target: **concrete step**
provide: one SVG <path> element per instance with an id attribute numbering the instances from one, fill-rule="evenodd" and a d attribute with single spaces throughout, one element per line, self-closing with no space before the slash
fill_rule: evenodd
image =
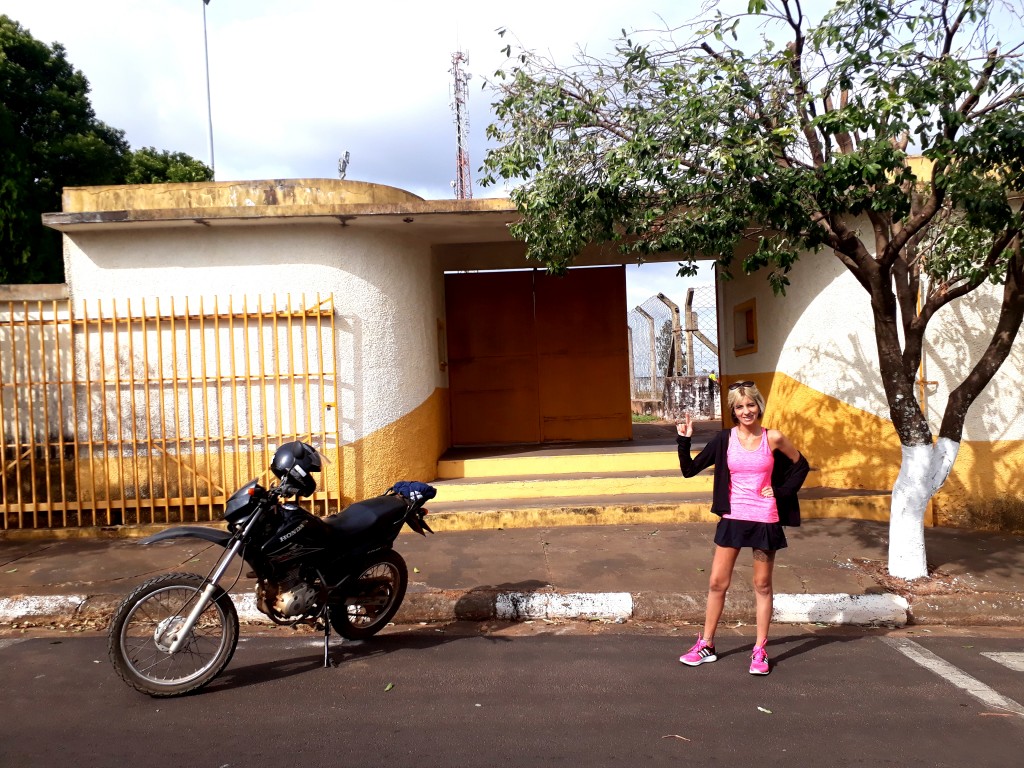
<path id="1" fill-rule="evenodd" d="M 438 490 L 437 501 L 444 502 L 480 501 L 488 500 L 506 502 L 513 500 L 527 499 L 579 497 L 619 497 L 626 495 L 674 494 L 678 496 L 695 493 L 706 493 L 709 499 L 713 484 L 713 473 L 710 469 L 692 478 L 683 478 L 677 468 L 673 470 L 650 470 L 590 472 L 524 475 L 508 475 L 458 478 L 431 482 Z"/>
<path id="2" fill-rule="evenodd" d="M 450 500 L 440 495 L 429 503 L 428 522 L 435 531 L 590 525 L 650 525 L 691 522 L 714 522 L 719 519 L 710 512 L 711 489 L 704 492 L 645 493 L 502 499 Z M 801 518 L 810 523 L 817 519 L 850 517 L 878 521 L 887 521 L 891 497 L 889 491 L 840 489 L 818 487 L 801 490 Z"/>
<path id="3" fill-rule="evenodd" d="M 607 473 L 669 471 L 679 472 L 678 456 L 676 450 L 634 450 L 608 453 L 539 453 L 535 455 L 496 455 L 475 457 L 442 459 L 438 463 L 438 479 L 485 478 L 593 473 Z"/>

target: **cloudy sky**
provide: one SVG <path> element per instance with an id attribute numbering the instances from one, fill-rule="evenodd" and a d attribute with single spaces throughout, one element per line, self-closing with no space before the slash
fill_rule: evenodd
<path id="1" fill-rule="evenodd" d="M 205 8 L 208 43 L 216 180 L 283 178 L 336 178 L 339 156 L 350 152 L 347 178 L 395 186 L 429 199 L 451 198 L 455 172 L 455 128 L 452 108 L 452 52 L 462 50 L 469 59 L 470 163 L 475 184 L 486 149 L 484 130 L 490 122 L 491 94 L 481 86 L 506 59 L 501 50 L 513 36 L 529 48 L 548 52 L 566 63 L 579 45 L 594 54 L 608 49 L 620 30 L 662 28 L 688 21 L 697 5 L 676 0 L 518 0 L 510 4 L 476 0 L 391 0 L 385 3 L 326 0 L 213 0 Z M 45 43 L 61 42 L 71 62 L 90 80 L 92 104 L 99 119 L 125 131 L 132 148 L 147 146 L 188 153 L 209 163 L 203 0 L 4 0 L 2 10 Z M 681 300 L 687 283 L 675 277 L 675 264 L 627 268 L 630 307 L 660 291 Z M 474 187 L 474 197 L 504 197 L 505 189 Z M 509 30 L 504 40 L 497 33 L 499 27 Z M 709 282 L 709 270 L 696 281 Z"/>

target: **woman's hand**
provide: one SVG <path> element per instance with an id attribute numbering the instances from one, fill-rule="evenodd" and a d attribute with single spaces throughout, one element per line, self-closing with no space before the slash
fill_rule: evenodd
<path id="1" fill-rule="evenodd" d="M 773 488 L 769 485 L 761 489 L 760 494 L 763 497 L 774 497 L 774 492 Z"/>
<path id="2" fill-rule="evenodd" d="M 692 416 L 688 413 L 684 417 L 684 421 L 676 423 L 677 432 L 680 436 L 687 437 L 692 437 L 693 433 Z"/>

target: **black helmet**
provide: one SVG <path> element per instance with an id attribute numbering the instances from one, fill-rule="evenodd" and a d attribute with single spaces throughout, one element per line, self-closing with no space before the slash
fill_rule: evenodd
<path id="1" fill-rule="evenodd" d="M 298 441 L 283 444 L 275 453 L 272 462 L 271 470 L 280 481 L 282 486 L 299 496 L 309 496 L 316 490 L 316 481 L 310 473 L 321 471 L 321 463 L 319 454 L 311 445 Z"/>

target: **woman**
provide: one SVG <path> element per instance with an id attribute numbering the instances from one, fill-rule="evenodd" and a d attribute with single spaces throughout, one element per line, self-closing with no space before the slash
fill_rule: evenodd
<path id="1" fill-rule="evenodd" d="M 684 665 L 695 666 L 717 660 L 714 639 L 737 558 L 742 548 L 749 547 L 753 550 L 753 583 L 755 592 L 757 635 L 749 670 L 750 674 L 767 675 L 770 669 L 765 647 L 773 609 L 772 576 L 776 552 L 788 545 L 782 524 L 800 525 L 796 494 L 809 471 L 806 460 L 780 431 L 762 428 L 761 423 L 766 401 L 751 380 L 730 384 L 728 391 L 728 406 L 735 427 L 719 432 L 696 457 L 691 460 L 690 449 L 693 426 L 690 414 L 677 427 L 678 453 L 682 474 L 689 478 L 711 465 L 715 465 L 712 512 L 721 516 L 715 535 L 716 546 L 711 569 L 704 627 L 693 647 L 679 658 Z"/>

